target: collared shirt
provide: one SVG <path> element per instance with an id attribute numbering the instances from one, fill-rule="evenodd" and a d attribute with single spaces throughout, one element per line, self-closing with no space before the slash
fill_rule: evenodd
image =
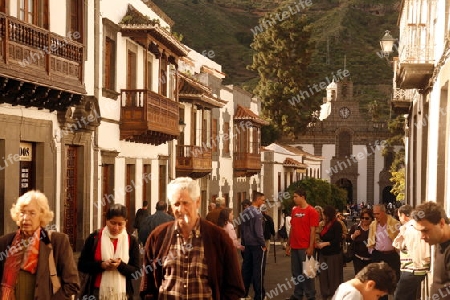
<path id="1" fill-rule="evenodd" d="M 390 251 L 395 249 L 392 245 L 392 241 L 388 234 L 387 227 L 387 223 L 383 226 L 381 226 L 378 222 L 376 229 L 376 242 L 375 249 L 379 251 Z"/>
<path id="2" fill-rule="evenodd" d="M 189 235 L 188 239 L 184 239 L 181 230 L 178 226 L 177 222 L 174 223 L 175 228 L 173 236 L 170 242 L 169 253 L 168 258 L 163 260 L 163 271 L 164 277 L 161 285 L 159 289 L 159 299 L 187 299 L 191 300 L 212 299 L 212 290 L 208 283 L 208 271 L 207 264 L 205 259 L 203 242 L 201 236 L 200 219 L 199 217 L 193 230 Z"/>

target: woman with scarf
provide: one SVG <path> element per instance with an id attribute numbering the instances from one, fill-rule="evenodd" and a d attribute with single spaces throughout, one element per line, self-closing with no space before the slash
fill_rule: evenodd
<path id="1" fill-rule="evenodd" d="M 67 235 L 50 230 L 46 227 L 53 218 L 53 213 L 49 208 L 48 200 L 44 194 L 37 191 L 30 191 L 19 197 L 10 210 L 12 218 L 19 228 L 14 232 L 0 237 L 0 276 L 1 280 L 0 299 L 5 300 L 60 299 L 69 299 L 79 291 L 79 279 L 71 246 Z"/>
<path id="2" fill-rule="evenodd" d="M 112 204 L 106 212 L 106 225 L 105 227 L 90 234 L 85 243 L 78 262 L 78 269 L 90 277 L 85 289 L 80 297 L 86 296 L 87 300 L 92 294 L 98 299 L 119 300 L 132 299 L 133 291 L 131 280 L 139 276 L 139 245 L 137 239 L 126 232 L 127 214 L 127 210 L 125 206 L 120 204 Z"/>
<path id="3" fill-rule="evenodd" d="M 316 244 L 316 248 L 319 249 L 320 254 L 319 257 L 319 262 L 321 266 L 325 264 L 328 268 L 321 268 L 319 278 L 321 295 L 324 300 L 331 298 L 339 286 L 343 281 L 343 259 L 341 247 L 342 237 L 342 226 L 336 218 L 335 208 L 331 206 L 325 206 L 323 210 L 324 226 L 320 234 L 320 239 L 321 241 Z"/>

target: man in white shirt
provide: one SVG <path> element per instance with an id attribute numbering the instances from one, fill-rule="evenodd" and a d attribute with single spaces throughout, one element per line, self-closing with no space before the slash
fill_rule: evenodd
<path id="1" fill-rule="evenodd" d="M 414 226 L 415 222 L 411 217 L 413 209 L 410 205 L 403 205 L 398 210 L 398 216 L 401 223 L 400 231 L 393 243 L 393 246 L 400 251 L 400 268 L 401 274 L 394 296 L 394 300 L 409 300 L 420 299 L 420 295 L 418 292 L 420 289 L 422 281 L 425 277 L 430 268 L 430 245 L 422 239 L 420 231 L 416 230 Z"/>

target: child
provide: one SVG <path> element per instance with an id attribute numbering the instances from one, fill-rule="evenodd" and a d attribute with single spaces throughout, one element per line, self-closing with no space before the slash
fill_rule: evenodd
<path id="1" fill-rule="evenodd" d="M 378 299 L 382 296 L 389 294 L 393 294 L 395 290 L 397 281 L 395 272 L 388 264 L 381 262 L 383 263 L 371 263 L 362 269 L 355 277 L 355 278 L 341 284 L 338 288 L 332 299 L 333 300 L 374 300 Z"/>

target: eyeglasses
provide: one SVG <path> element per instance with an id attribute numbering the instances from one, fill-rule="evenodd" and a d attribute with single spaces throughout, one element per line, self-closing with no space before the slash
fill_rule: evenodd
<path id="1" fill-rule="evenodd" d="M 371 218 L 369 217 L 361 217 L 362 220 L 371 220 Z"/>

